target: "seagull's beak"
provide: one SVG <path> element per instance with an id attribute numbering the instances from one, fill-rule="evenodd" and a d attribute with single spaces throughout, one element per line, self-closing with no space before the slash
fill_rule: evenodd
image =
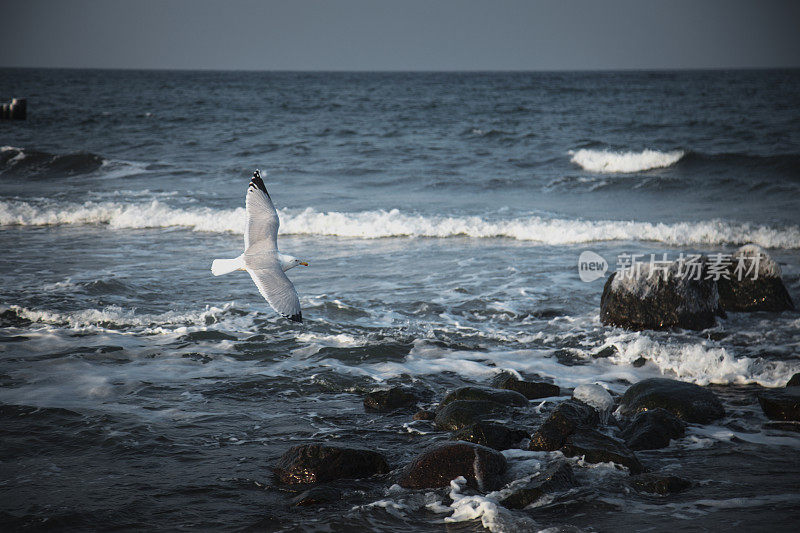
<path id="1" fill-rule="evenodd" d="M 305 266 L 309 266 L 307 262 L 300 262 L 299 265 Z"/>

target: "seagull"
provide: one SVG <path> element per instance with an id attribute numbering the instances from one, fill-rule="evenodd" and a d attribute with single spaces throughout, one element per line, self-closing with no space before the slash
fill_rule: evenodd
<path id="1" fill-rule="evenodd" d="M 244 253 L 235 259 L 214 259 L 211 268 L 213 275 L 218 276 L 243 269 L 249 273 L 261 294 L 275 311 L 291 321 L 302 322 L 302 315 L 298 295 L 295 288 L 284 272 L 298 265 L 308 266 L 308 263 L 292 256 L 280 253 L 277 248 L 277 235 L 280 222 L 275 208 L 257 168 L 250 181 L 246 196 L 246 223 L 244 235 Z"/>

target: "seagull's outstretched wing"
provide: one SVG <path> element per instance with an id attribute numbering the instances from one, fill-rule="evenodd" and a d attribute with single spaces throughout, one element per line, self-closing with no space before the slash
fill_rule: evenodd
<path id="1" fill-rule="evenodd" d="M 246 268 L 260 292 L 274 310 L 291 321 L 302 322 L 302 317 L 299 299 L 295 288 L 276 260 L 273 265 L 265 265 L 261 268 Z"/>
<path id="2" fill-rule="evenodd" d="M 245 246 L 245 252 L 253 243 L 264 241 L 263 250 L 277 250 L 277 235 L 280 222 L 277 213 L 258 170 L 256 170 L 249 184 L 246 196 L 246 225 L 244 234 Z"/>

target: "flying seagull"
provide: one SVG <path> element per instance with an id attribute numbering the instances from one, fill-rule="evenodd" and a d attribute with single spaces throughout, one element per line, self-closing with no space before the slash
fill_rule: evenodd
<path id="1" fill-rule="evenodd" d="M 298 296 L 294 286 L 284 272 L 298 265 L 308 266 L 307 262 L 302 261 L 292 256 L 280 253 L 277 248 L 277 235 L 280 222 L 275 208 L 260 175 L 260 171 L 256 170 L 251 178 L 246 195 L 246 223 L 244 235 L 244 253 L 235 259 L 215 259 L 212 263 L 211 272 L 217 276 L 240 270 L 247 270 L 261 294 L 275 311 L 291 321 L 302 322 L 302 315 Z"/>

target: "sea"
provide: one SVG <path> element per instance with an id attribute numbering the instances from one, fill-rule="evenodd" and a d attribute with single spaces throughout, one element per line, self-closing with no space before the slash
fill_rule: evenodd
<path id="1" fill-rule="evenodd" d="M 755 398 L 759 390 L 783 386 L 800 368 L 800 313 L 730 313 L 709 330 L 629 331 L 600 324 L 599 305 L 605 279 L 630 255 L 678 258 L 681 253 L 730 254 L 746 243 L 760 244 L 779 264 L 793 302 L 800 305 L 800 70 L 565 72 L 263 72 L 0 69 L 0 101 L 27 97 L 27 121 L 0 121 L 0 518 L 3 531 L 576 531 L 796 531 L 800 502 L 800 432 L 768 423 Z M 270 469 L 286 450 L 297 444 L 320 443 L 376 449 L 398 470 L 431 444 L 450 438 L 427 421 L 412 421 L 410 412 L 372 413 L 363 408 L 364 393 L 400 384 L 426 391 L 432 403 L 457 386 L 487 383 L 499 373 L 559 384 L 566 398 L 577 385 L 598 383 L 617 396 L 638 380 L 663 376 L 709 387 L 725 402 L 727 416 L 711 425 L 693 425 L 668 448 L 637 453 L 646 467 L 692 480 L 692 489 L 665 497 L 627 489 L 625 468 L 572 460 L 581 487 L 521 511 L 505 511 L 490 495 L 453 488 L 403 490 L 388 477 L 335 482 L 340 499 L 316 506 L 291 505 L 299 489 L 278 484 Z M 244 195 L 254 169 L 260 169 L 280 217 L 279 249 L 310 263 L 287 272 L 300 297 L 304 323 L 291 323 L 273 312 L 244 271 L 213 277 L 210 261 L 243 252 Z M 555 453 L 508 450 L 512 476 L 529 476 Z M 588 250 L 604 258 L 609 269 L 593 282 L 580 279 L 577 258 Z M 531 409 L 546 409 L 556 398 L 531 402 Z M 613 345 L 611 357 L 593 357 Z"/>

